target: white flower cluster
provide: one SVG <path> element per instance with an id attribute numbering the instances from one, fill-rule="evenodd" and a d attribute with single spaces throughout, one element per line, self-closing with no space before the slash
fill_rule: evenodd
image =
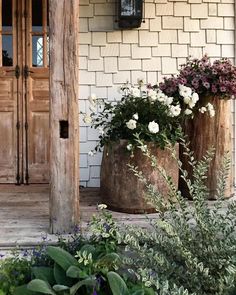
<path id="1" fill-rule="evenodd" d="M 131 130 L 133 130 L 137 127 L 137 123 L 138 119 L 139 118 L 137 113 L 133 115 L 132 119 L 131 119 L 127 122 L 126 123 L 127 128 Z M 159 127 L 158 123 L 157 123 L 154 121 L 150 122 L 149 122 L 148 126 L 148 130 L 151 131 L 149 132 L 155 134 L 159 132 Z"/>
<path id="2" fill-rule="evenodd" d="M 208 112 L 210 117 L 214 117 L 215 116 L 215 112 L 214 107 L 211 103 L 208 103 L 205 107 L 201 107 L 199 110 L 200 113 L 205 114 L 203 113 Z"/>
<path id="3" fill-rule="evenodd" d="M 168 106 L 170 106 L 171 105 L 173 101 L 173 97 L 170 97 L 166 95 L 160 90 L 154 91 L 156 90 L 151 89 L 147 91 L 147 96 L 150 102 L 153 103 L 156 101 L 162 102 L 164 104 Z"/>
<path id="4" fill-rule="evenodd" d="M 96 110 L 97 102 L 97 98 L 96 94 L 91 94 L 88 99 L 90 104 L 89 109 L 93 114 Z M 83 119 L 84 123 L 87 124 L 91 124 L 92 122 L 92 118 L 90 113 L 85 113 Z"/>
<path id="5" fill-rule="evenodd" d="M 179 95 L 183 97 L 183 101 L 188 107 L 185 111 L 185 115 L 191 115 L 193 107 L 195 107 L 196 104 L 199 99 L 199 97 L 197 93 L 192 91 L 193 90 L 189 87 L 187 87 L 185 86 L 180 84 L 179 87 Z"/>

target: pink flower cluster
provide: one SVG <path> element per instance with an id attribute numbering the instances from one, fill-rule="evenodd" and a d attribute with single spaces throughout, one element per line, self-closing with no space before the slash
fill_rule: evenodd
<path id="1" fill-rule="evenodd" d="M 180 73 L 176 77 L 172 76 L 171 78 L 164 78 L 164 82 L 159 84 L 160 89 L 167 95 L 175 95 L 178 91 L 178 85 L 181 84 L 190 87 L 199 94 L 203 94 L 208 95 L 210 94 L 223 96 L 223 97 L 228 99 L 236 97 L 236 67 L 231 63 L 229 59 L 225 58 L 219 60 L 215 60 L 212 64 L 209 59 L 206 55 L 201 59 L 196 59 L 190 60 L 185 64 L 181 66 Z"/>

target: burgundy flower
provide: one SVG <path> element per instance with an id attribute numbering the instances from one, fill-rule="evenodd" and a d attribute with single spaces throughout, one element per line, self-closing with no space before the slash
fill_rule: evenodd
<path id="1" fill-rule="evenodd" d="M 203 86 L 208 89 L 210 88 L 210 83 L 206 81 L 204 83 L 203 81 Z"/>
<path id="2" fill-rule="evenodd" d="M 220 91 L 222 92 L 226 92 L 226 87 L 224 86 L 220 86 Z"/>

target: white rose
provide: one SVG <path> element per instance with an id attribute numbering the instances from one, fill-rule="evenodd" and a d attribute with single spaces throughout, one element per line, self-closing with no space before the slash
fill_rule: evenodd
<path id="1" fill-rule="evenodd" d="M 173 97 L 170 97 L 166 96 L 165 99 L 164 104 L 168 106 L 172 104 L 173 100 Z"/>
<path id="2" fill-rule="evenodd" d="M 197 104 L 191 99 L 188 105 L 190 109 L 191 108 L 192 108 Z"/>
<path id="3" fill-rule="evenodd" d="M 183 112 L 187 115 L 188 115 L 192 114 L 192 110 L 191 109 L 187 109 Z"/>
<path id="4" fill-rule="evenodd" d="M 183 85 L 180 84 L 179 87 L 179 94 L 183 97 L 191 97 L 192 93 L 192 89 Z"/>
<path id="5" fill-rule="evenodd" d="M 181 112 L 181 108 L 180 105 L 172 106 L 174 105 L 170 106 L 170 116 L 173 117 L 179 116 Z"/>
<path id="6" fill-rule="evenodd" d="M 159 90 L 157 94 L 157 97 L 158 101 L 163 102 L 165 101 L 166 97 L 166 96 L 163 92 Z"/>
<path id="7" fill-rule="evenodd" d="M 83 123 L 90 124 L 92 123 L 92 119 L 90 115 L 89 114 L 85 114 L 87 115 L 84 115 L 83 121 L 85 122 Z"/>
<path id="8" fill-rule="evenodd" d="M 150 122 L 149 122 L 148 126 L 148 130 L 151 131 L 149 132 L 155 134 L 159 132 L 159 124 L 154 121 Z"/>
<path id="9" fill-rule="evenodd" d="M 204 113 L 207 111 L 206 107 L 201 107 L 200 109 L 199 107 L 199 112 L 203 114 Z"/>
<path id="10" fill-rule="evenodd" d="M 187 96 L 185 98 L 184 96 L 184 100 L 183 98 L 185 104 L 189 104 L 191 101 L 191 97 Z"/>
<path id="11" fill-rule="evenodd" d="M 148 92 L 148 97 L 151 103 L 152 102 L 153 102 L 157 100 L 157 94 L 154 90 L 150 89 Z"/>
<path id="12" fill-rule="evenodd" d="M 138 113 L 136 113 L 133 115 L 133 119 L 138 120 L 139 116 L 138 117 Z"/>
<path id="13" fill-rule="evenodd" d="M 127 148 L 128 151 L 131 151 L 133 146 L 131 145 L 133 144 L 128 144 L 126 148 Z"/>
<path id="14" fill-rule="evenodd" d="M 210 117 L 214 117 L 215 115 L 215 110 L 213 109 L 208 111 L 210 112 L 209 113 Z"/>
<path id="15" fill-rule="evenodd" d="M 210 112 L 210 110 L 214 110 L 214 108 L 212 104 L 210 103 L 209 102 L 206 106 L 206 107 Z"/>
<path id="16" fill-rule="evenodd" d="M 192 101 L 196 103 L 199 99 L 199 97 L 198 93 L 194 92 L 192 95 Z"/>
<path id="17" fill-rule="evenodd" d="M 136 128 L 136 126 L 137 122 L 135 120 L 131 119 L 127 122 L 126 121 L 126 126 L 130 129 L 132 130 Z"/>
<path id="18" fill-rule="evenodd" d="M 97 98 L 96 94 L 91 94 L 89 98 L 89 101 L 91 105 L 95 105 L 96 103 Z"/>
<path id="19" fill-rule="evenodd" d="M 131 95 L 135 97 L 140 97 L 140 90 L 137 88 L 132 88 L 131 91 Z"/>

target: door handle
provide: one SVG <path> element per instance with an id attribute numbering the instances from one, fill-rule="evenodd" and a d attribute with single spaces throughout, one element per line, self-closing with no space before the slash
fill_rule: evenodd
<path id="1" fill-rule="evenodd" d="M 23 71 L 25 79 L 26 78 L 28 78 L 30 74 L 30 73 L 34 73 L 34 72 L 29 70 L 29 66 L 27 65 L 25 65 Z"/>

